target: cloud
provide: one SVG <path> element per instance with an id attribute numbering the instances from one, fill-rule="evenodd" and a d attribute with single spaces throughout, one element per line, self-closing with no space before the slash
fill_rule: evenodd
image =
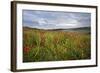
<path id="1" fill-rule="evenodd" d="M 65 24 L 62 23 L 60 24 L 56 24 L 56 26 L 67 26 L 74 27 L 78 25 L 76 24 L 69 24 L 63 23 Z"/>
<path id="2" fill-rule="evenodd" d="M 32 10 L 23 10 L 23 26 L 35 27 L 40 28 L 46 29 L 50 29 L 53 28 L 51 29 L 56 28 L 70 28 L 83 27 L 90 26 L 91 22 L 91 14 L 89 13 L 85 13 L 71 12 L 61 12 L 47 11 Z"/>

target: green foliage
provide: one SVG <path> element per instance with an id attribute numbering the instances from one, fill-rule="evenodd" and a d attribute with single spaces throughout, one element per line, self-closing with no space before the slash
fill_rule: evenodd
<path id="1" fill-rule="evenodd" d="M 90 38 L 90 34 L 88 34 L 83 32 L 79 33 L 81 32 L 73 32 L 57 31 L 52 31 L 42 30 L 32 29 L 34 30 L 30 29 L 32 30 L 24 30 L 23 33 L 24 31 L 23 36 L 23 62 L 31 62 L 46 61 L 53 61 L 68 60 L 75 60 L 86 59 L 90 59 L 91 53 L 90 55 L 91 51 L 90 42 L 91 42 Z M 29 48 L 29 51 L 27 52 L 25 52 L 24 48 L 27 47 Z"/>

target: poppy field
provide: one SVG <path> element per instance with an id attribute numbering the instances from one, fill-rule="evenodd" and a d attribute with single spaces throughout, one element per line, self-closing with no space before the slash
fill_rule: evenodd
<path id="1" fill-rule="evenodd" d="M 33 62 L 48 61 L 58 61 L 71 60 L 75 60 L 90 59 L 91 57 L 91 37 L 90 33 L 82 32 L 75 32 L 63 31 L 55 30 L 57 31 L 49 30 L 45 30 L 30 28 L 23 28 L 23 62 Z"/>

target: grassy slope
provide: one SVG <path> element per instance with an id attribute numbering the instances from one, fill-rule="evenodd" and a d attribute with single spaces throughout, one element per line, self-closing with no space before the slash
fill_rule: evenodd
<path id="1" fill-rule="evenodd" d="M 24 31 L 23 36 L 23 62 L 31 62 L 46 61 L 50 61 L 71 60 L 89 59 L 90 59 L 90 34 L 88 34 L 80 32 L 69 32 L 57 31 L 59 32 L 53 31 L 40 30 L 34 29 L 25 29 L 24 27 L 23 33 Z"/>

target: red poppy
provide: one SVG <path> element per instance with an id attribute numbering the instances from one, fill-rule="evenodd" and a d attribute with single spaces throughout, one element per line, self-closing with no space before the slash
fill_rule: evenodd
<path id="1" fill-rule="evenodd" d="M 29 52 L 30 48 L 28 47 L 24 47 L 24 52 L 27 53 Z"/>

